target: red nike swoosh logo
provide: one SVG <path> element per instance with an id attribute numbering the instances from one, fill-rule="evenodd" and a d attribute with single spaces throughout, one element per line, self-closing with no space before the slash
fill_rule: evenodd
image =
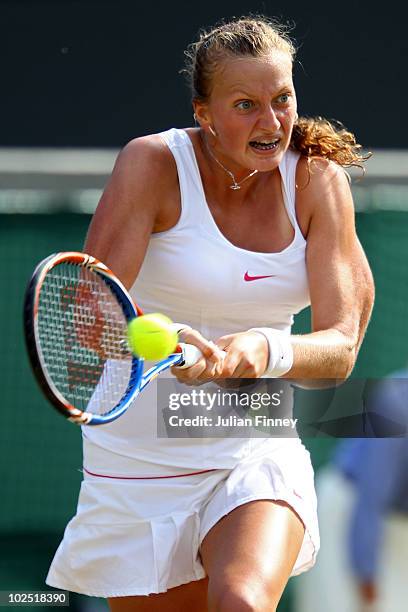
<path id="1" fill-rule="evenodd" d="M 248 282 L 249 281 L 254 281 L 256 280 L 274 277 L 277 275 L 266 275 L 250 276 L 247 271 L 244 276 L 244 280 Z"/>

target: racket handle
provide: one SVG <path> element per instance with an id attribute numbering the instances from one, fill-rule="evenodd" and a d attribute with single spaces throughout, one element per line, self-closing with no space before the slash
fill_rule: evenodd
<path id="1" fill-rule="evenodd" d="M 190 344 L 181 343 L 179 345 L 182 349 L 182 353 L 183 359 L 180 365 L 176 365 L 181 369 L 183 369 L 193 365 L 200 360 L 203 355 L 200 349 L 195 346 Z"/>
<path id="2" fill-rule="evenodd" d="M 195 346 L 190 344 L 181 343 L 179 345 L 182 349 L 183 360 L 180 365 L 177 365 L 180 369 L 184 369 L 193 365 L 199 361 L 203 355 L 200 349 Z M 226 353 L 223 350 L 222 352 L 225 356 Z"/>

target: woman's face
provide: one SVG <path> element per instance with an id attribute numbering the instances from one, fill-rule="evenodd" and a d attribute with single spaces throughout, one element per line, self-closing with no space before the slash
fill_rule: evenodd
<path id="1" fill-rule="evenodd" d="M 292 61 L 289 54 L 276 50 L 268 56 L 260 58 L 245 57 L 239 58 L 227 58 L 220 64 L 213 77 L 211 95 L 206 103 L 196 102 L 194 110 L 207 134 L 209 125 L 215 130 L 217 137 L 209 137 L 213 150 L 231 171 L 245 169 L 271 170 L 277 167 L 289 145 L 297 107 L 292 75 Z"/>

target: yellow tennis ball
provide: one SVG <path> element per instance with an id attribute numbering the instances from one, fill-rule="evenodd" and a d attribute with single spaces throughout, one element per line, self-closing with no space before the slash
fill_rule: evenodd
<path id="1" fill-rule="evenodd" d="M 156 313 L 139 316 L 128 323 L 128 339 L 129 345 L 133 353 L 137 356 L 149 360 L 158 360 L 163 359 L 173 353 L 176 348 L 178 341 L 178 333 L 171 327 L 172 321 L 164 315 Z"/>

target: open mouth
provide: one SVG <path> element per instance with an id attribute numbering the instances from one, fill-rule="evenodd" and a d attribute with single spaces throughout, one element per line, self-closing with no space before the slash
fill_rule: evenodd
<path id="1" fill-rule="evenodd" d="M 263 150 L 264 151 L 276 149 L 280 141 L 280 139 L 273 139 L 275 140 L 267 141 L 250 141 L 249 144 L 252 148 L 259 150 Z"/>

